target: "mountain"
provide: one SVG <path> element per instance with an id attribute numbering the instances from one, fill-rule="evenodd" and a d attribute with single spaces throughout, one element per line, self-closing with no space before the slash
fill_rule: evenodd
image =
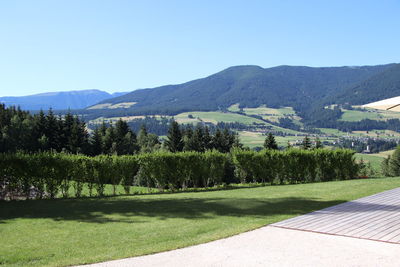
<path id="1" fill-rule="evenodd" d="M 41 109 L 46 110 L 52 108 L 57 110 L 70 109 L 81 109 L 92 105 L 96 103 L 110 98 L 117 97 L 121 96 L 127 93 L 117 92 L 119 93 L 110 94 L 106 92 L 95 89 L 89 90 L 72 91 L 58 92 L 54 92 L 44 93 L 26 96 L 16 97 L 0 97 L 0 103 L 4 103 L 8 106 L 14 105 L 19 106 L 23 109 L 30 110 L 39 110 Z"/>
<path id="2" fill-rule="evenodd" d="M 353 88 L 362 82 L 391 68 L 394 64 L 387 65 L 352 67 L 324 67 L 318 68 L 299 66 L 281 66 L 270 68 L 264 68 L 257 66 L 239 66 L 231 67 L 208 77 L 176 85 L 168 85 L 155 88 L 137 90 L 122 96 L 101 101 L 99 107 L 118 107 L 125 103 L 135 103 L 124 107 L 126 109 L 112 110 L 105 108 L 101 110 L 102 114 L 152 114 L 175 114 L 186 111 L 203 111 L 225 109 L 233 104 L 240 103 L 241 106 L 250 107 L 257 107 L 264 104 L 270 107 L 292 106 L 297 110 L 305 109 L 317 102 L 348 88 Z M 101 112 L 98 110 L 90 112 Z"/>
<path id="3" fill-rule="evenodd" d="M 381 100 L 388 98 L 396 97 L 400 96 L 400 64 L 393 64 L 388 68 L 383 71 L 376 74 L 356 85 L 345 89 L 343 91 L 328 97 L 326 103 L 333 103 L 342 104 L 347 103 L 353 105 L 361 105 Z"/>

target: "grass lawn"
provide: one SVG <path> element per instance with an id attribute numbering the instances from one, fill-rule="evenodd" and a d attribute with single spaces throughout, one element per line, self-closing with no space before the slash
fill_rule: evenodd
<path id="1" fill-rule="evenodd" d="M 274 186 L 207 192 L 145 195 L 98 198 L 0 202 L 0 232 L 1 236 L 0 257 L 0 264 L 4 266 L 62 266 L 89 263 L 159 252 L 211 241 L 261 227 L 261 226 L 330 206 L 400 186 L 400 178 L 383 178 L 294 185 Z"/>

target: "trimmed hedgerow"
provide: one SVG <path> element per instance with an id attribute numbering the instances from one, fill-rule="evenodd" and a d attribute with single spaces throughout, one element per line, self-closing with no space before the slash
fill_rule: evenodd
<path id="1" fill-rule="evenodd" d="M 90 196 L 104 196 L 106 184 L 111 184 L 115 196 L 117 185 L 123 185 L 126 194 L 130 193 L 130 187 L 135 184 L 145 185 L 163 190 L 168 189 L 173 191 L 179 189 L 208 187 L 237 182 L 272 183 L 306 183 L 320 181 L 343 180 L 356 177 L 360 167 L 355 161 L 353 151 L 344 149 L 332 150 L 321 149 L 309 150 L 290 149 L 285 151 L 265 150 L 259 152 L 242 150 L 237 149 L 229 153 L 222 153 L 217 151 L 195 152 L 181 152 L 175 153 L 162 151 L 138 155 L 122 156 L 103 155 L 94 157 L 59 153 L 47 153 L 25 154 L 21 153 L 7 154 L 0 154 L 0 198 L 42 198 L 69 197 L 70 188 L 76 197 L 81 197 L 84 184 L 88 187 Z"/>

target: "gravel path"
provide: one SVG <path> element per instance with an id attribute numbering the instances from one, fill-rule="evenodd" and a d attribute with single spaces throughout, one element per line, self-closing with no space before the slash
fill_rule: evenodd
<path id="1" fill-rule="evenodd" d="M 400 245 L 354 238 L 329 235 L 267 226 L 262 228 L 227 238 L 199 245 L 171 251 L 149 255 L 88 265 L 97 267 L 112 266 L 192 266 L 341 266 L 400 266 Z"/>

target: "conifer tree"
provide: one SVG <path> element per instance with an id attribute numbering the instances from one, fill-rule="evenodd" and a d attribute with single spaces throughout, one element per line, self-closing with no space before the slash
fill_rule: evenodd
<path id="1" fill-rule="evenodd" d="M 141 148 L 145 149 L 148 145 L 147 142 L 149 141 L 147 140 L 148 134 L 147 129 L 145 125 L 143 123 L 139 131 L 137 139 L 138 139 L 138 144 Z"/>
<path id="2" fill-rule="evenodd" d="M 306 150 L 311 149 L 312 146 L 310 138 L 307 136 L 305 136 L 305 138 L 303 140 L 301 148 Z"/>
<path id="3" fill-rule="evenodd" d="M 224 139 L 223 148 L 223 152 L 228 153 L 235 142 L 235 135 L 232 131 L 232 134 L 226 127 L 223 132 L 223 141 Z"/>
<path id="4" fill-rule="evenodd" d="M 224 136 L 220 130 L 219 128 L 218 128 L 212 138 L 212 147 L 221 152 L 225 151 L 224 150 L 224 145 L 225 139 L 224 141 Z"/>
<path id="5" fill-rule="evenodd" d="M 193 134 L 192 141 L 192 147 L 194 151 L 203 152 L 206 150 L 204 139 L 204 128 L 199 124 L 198 124 L 195 129 Z"/>
<path id="6" fill-rule="evenodd" d="M 60 133 L 58 128 L 59 122 L 57 118 L 54 114 L 52 110 L 53 109 L 50 109 L 46 117 L 45 128 L 45 137 L 46 135 L 48 142 L 47 140 L 48 145 L 47 149 L 50 149 L 58 151 L 60 150 L 59 137 L 59 133 Z"/>
<path id="7" fill-rule="evenodd" d="M 73 119 L 71 130 L 69 134 L 68 141 L 68 148 L 70 152 L 75 153 L 85 153 L 87 152 L 88 144 L 88 134 L 86 130 L 85 124 L 78 119 L 77 117 Z"/>
<path id="8" fill-rule="evenodd" d="M 316 149 L 323 148 L 323 145 L 320 139 L 318 138 L 320 137 L 316 137 L 315 142 L 315 147 Z"/>
<path id="9" fill-rule="evenodd" d="M 183 150 L 184 142 L 183 144 L 182 133 L 179 125 L 175 120 L 173 121 L 172 121 L 170 126 L 168 130 L 167 140 L 165 142 L 166 146 L 170 152 L 178 152 Z"/>
<path id="10" fill-rule="evenodd" d="M 102 154 L 103 152 L 102 135 L 100 130 L 97 126 L 94 130 L 92 135 L 90 139 L 91 152 L 91 156 L 92 154 L 94 156 Z"/>
<path id="11" fill-rule="evenodd" d="M 292 147 L 291 143 L 290 142 L 289 140 L 287 143 L 286 149 L 291 149 Z"/>
<path id="12" fill-rule="evenodd" d="M 184 131 L 183 138 L 184 147 L 183 148 L 184 151 L 194 151 L 193 140 L 193 132 L 192 127 L 188 125 Z"/>
<path id="13" fill-rule="evenodd" d="M 387 177 L 391 176 L 391 174 L 389 164 L 391 158 L 390 154 L 386 159 L 385 157 L 381 163 L 381 172 L 383 176 L 387 176 Z"/>
<path id="14" fill-rule="evenodd" d="M 389 162 L 389 168 L 390 176 L 400 176 L 400 146 L 398 146 L 395 150 L 393 154 L 391 156 Z"/>
<path id="15" fill-rule="evenodd" d="M 274 135 L 272 133 L 268 133 L 268 134 L 264 142 L 264 148 L 268 149 L 277 150 L 278 148 L 278 146 L 275 139 Z"/>
<path id="16" fill-rule="evenodd" d="M 137 149 L 138 151 L 136 134 L 131 131 L 127 123 L 121 119 L 116 123 L 114 130 L 115 128 L 115 137 L 114 141 L 115 145 L 115 151 L 118 155 L 131 154 L 137 151 Z"/>
<path id="17" fill-rule="evenodd" d="M 204 144 L 202 144 L 204 148 L 204 150 L 211 150 L 213 148 L 212 139 L 208 126 L 206 126 L 204 130 L 204 134 L 202 140 L 203 138 L 202 143 Z"/>
<path id="18" fill-rule="evenodd" d="M 105 134 L 103 137 L 103 142 L 102 142 L 104 146 L 103 148 L 103 152 L 106 154 L 115 154 L 116 152 L 115 132 L 113 125 L 111 125 L 105 129 Z"/>

